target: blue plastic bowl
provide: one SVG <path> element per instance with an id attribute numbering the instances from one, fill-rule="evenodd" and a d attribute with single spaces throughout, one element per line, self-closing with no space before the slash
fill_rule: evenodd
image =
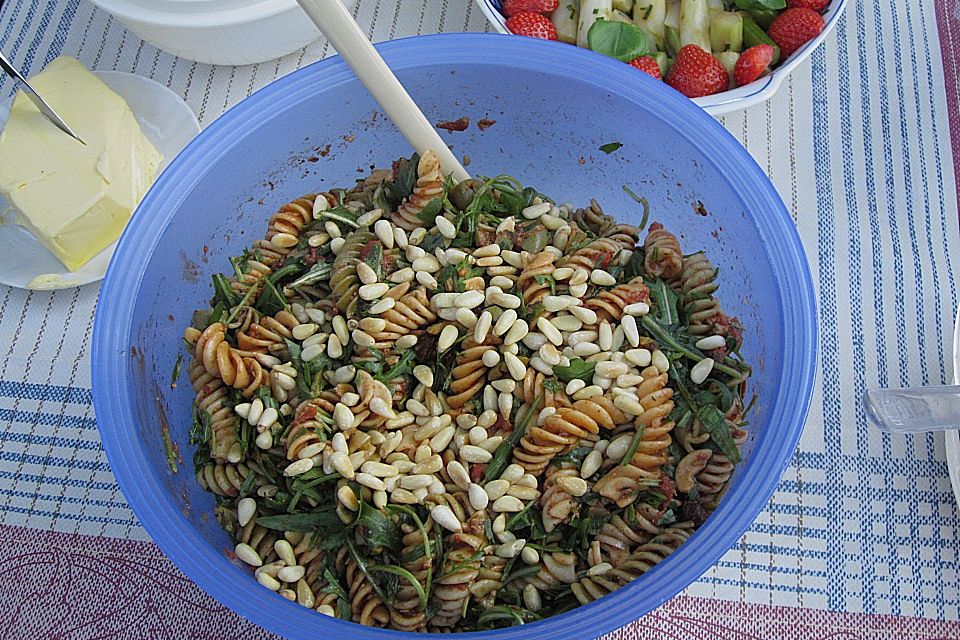
<path id="1" fill-rule="evenodd" d="M 622 189 L 623 184 L 649 199 L 653 217 L 677 232 L 686 251 L 705 249 L 720 268 L 722 302 L 746 327 L 745 355 L 757 366 L 751 387 L 760 399 L 750 421 L 751 439 L 727 495 L 716 512 L 678 551 L 640 579 L 593 604 L 535 624 L 482 634 L 486 638 L 588 639 L 621 627 L 655 608 L 695 580 L 738 540 L 770 497 L 801 433 L 811 394 L 816 356 L 814 293 L 808 267 L 792 221 L 770 181 L 735 139 L 693 103 L 655 80 L 641 82 L 627 65 L 571 47 L 563 48 L 529 39 L 479 33 L 410 38 L 383 44 L 378 48 L 432 121 L 488 117 L 497 123 L 482 133 L 476 126 L 447 136 L 456 154 L 468 154 L 475 174 L 509 173 L 561 200 L 584 205 L 593 196 L 620 219 L 638 222 L 642 209 Z M 384 166 L 411 150 L 340 59 L 329 59 L 286 76 L 236 106 L 209 127 L 168 167 L 144 200 L 120 241 L 102 289 L 94 332 L 92 363 L 95 407 L 103 443 L 119 485 L 147 532 L 186 575 L 226 606 L 267 629 L 292 638 L 404 638 L 401 632 L 372 629 L 322 616 L 259 587 L 248 569 L 224 553 L 233 545 L 211 516 L 212 496 L 200 490 L 193 476 L 189 441 L 191 392 L 185 373 L 173 390 L 170 372 L 183 349 L 180 336 L 194 309 L 208 305 L 211 273 L 231 270 L 227 257 L 238 254 L 264 231 L 268 214 L 302 193 L 350 183 L 373 165 Z M 184 456 L 178 474 L 169 470 L 162 435 L 165 428 Z M 614 140 L 624 146 L 608 155 L 598 148 Z M 690 205 L 700 199 L 709 213 L 701 217 Z"/>

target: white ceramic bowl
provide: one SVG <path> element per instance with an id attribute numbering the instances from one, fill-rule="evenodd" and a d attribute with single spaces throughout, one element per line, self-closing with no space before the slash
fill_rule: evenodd
<path id="1" fill-rule="evenodd" d="M 243 65 L 274 59 L 295 51 L 321 37 L 319 31 L 294 0 L 91 0 L 95 5 L 111 14 L 127 28 L 158 48 L 183 58 L 210 64 Z M 352 6 L 356 0 L 347 0 L 345 4 Z"/>
<path id="2" fill-rule="evenodd" d="M 812 53 L 828 35 L 837 23 L 848 0 L 832 0 L 824 15 L 825 27 L 819 35 L 798 50 L 770 74 L 748 85 L 709 96 L 693 99 L 694 103 L 703 108 L 712 115 L 719 115 L 739 110 L 767 100 L 775 94 L 788 74 Z M 501 0 L 475 0 L 495 29 L 502 33 L 510 33 L 506 26 L 506 17 L 500 12 Z"/>

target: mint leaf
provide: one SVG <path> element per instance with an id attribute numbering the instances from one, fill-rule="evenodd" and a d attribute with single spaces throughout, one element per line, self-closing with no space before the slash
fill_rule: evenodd
<path id="1" fill-rule="evenodd" d="M 621 142 L 616 141 L 607 143 L 600 146 L 599 150 L 609 155 L 617 150 L 623 146 Z"/>

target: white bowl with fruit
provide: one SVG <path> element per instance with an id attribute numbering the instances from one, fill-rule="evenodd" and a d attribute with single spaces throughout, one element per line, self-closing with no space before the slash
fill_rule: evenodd
<path id="1" fill-rule="evenodd" d="M 621 60 L 658 79 L 662 79 L 714 116 L 734 111 L 768 100 L 779 88 L 786 76 L 813 52 L 827 36 L 838 20 L 848 0 L 475 0 L 498 32 L 552 40 L 589 49 Z"/>

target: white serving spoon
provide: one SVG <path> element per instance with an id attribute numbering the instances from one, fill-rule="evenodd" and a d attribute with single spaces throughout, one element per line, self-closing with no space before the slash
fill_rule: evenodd
<path id="1" fill-rule="evenodd" d="M 866 415 L 880 430 L 891 433 L 915 433 L 950 430 L 960 428 L 960 385 L 944 385 L 912 388 L 867 390 L 864 395 L 864 404 Z"/>
<path id="2" fill-rule="evenodd" d="M 351 15 L 339 0 L 298 0 L 299 4 L 347 63 L 415 150 L 422 155 L 428 150 L 434 150 L 439 160 L 444 174 L 452 174 L 457 181 L 469 178 L 468 174 L 383 60 Z"/>

